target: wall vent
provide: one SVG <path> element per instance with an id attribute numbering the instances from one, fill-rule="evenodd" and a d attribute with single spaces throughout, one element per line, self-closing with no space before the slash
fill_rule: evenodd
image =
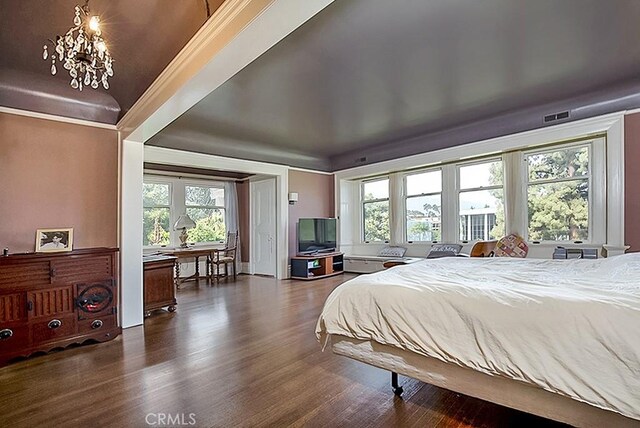
<path id="1" fill-rule="evenodd" d="M 545 123 L 547 123 L 559 120 L 567 119 L 571 116 L 570 115 L 569 111 L 563 111 L 565 112 L 561 112 L 544 116 L 543 121 Z"/>

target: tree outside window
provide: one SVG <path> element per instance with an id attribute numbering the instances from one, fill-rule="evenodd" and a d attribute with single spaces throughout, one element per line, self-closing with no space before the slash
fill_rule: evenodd
<path id="1" fill-rule="evenodd" d="M 589 240 L 589 214 L 590 178 L 589 161 L 590 145 L 582 145 L 559 150 L 531 153 L 526 155 L 528 184 L 527 188 L 528 212 L 528 239 L 537 241 L 578 240 L 584 241 Z"/>
<path id="2" fill-rule="evenodd" d="M 390 240 L 389 209 L 389 178 L 377 180 L 362 183 L 364 229 L 363 234 L 364 241 L 382 242 Z"/>
<path id="3" fill-rule="evenodd" d="M 224 188 L 205 186 L 191 186 L 187 185 L 185 188 L 185 204 L 187 214 L 193 219 L 196 224 L 195 228 L 189 230 L 189 241 L 198 243 L 211 242 L 223 242 L 226 237 L 225 212 L 224 203 Z"/>
<path id="4" fill-rule="evenodd" d="M 153 246 L 168 245 L 170 242 L 170 185 L 167 183 L 143 183 L 143 246 Z"/>

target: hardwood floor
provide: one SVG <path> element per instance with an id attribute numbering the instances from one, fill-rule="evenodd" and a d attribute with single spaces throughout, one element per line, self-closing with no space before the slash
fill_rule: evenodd
<path id="1" fill-rule="evenodd" d="M 457 427 L 562 426 L 549 421 L 402 377 L 405 392 L 403 401 L 392 394 L 388 372 L 322 350 L 314 335 L 314 327 L 324 300 L 334 287 L 350 277 L 346 275 L 315 281 L 282 281 L 241 275 L 235 283 L 186 285 L 178 291 L 178 312 L 156 311 L 143 327 L 126 329 L 122 336 L 108 343 L 81 346 L 16 362 L 0 370 L 0 427 L 97 427 L 148 426 L 164 420 L 166 426 L 229 427 L 335 426 L 362 427 Z"/>

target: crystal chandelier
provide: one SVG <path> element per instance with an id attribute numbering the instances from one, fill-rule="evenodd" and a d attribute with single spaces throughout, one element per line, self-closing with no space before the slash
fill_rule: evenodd
<path id="1" fill-rule="evenodd" d="M 69 71 L 71 79 L 70 85 L 75 89 L 82 91 L 84 86 L 90 86 L 94 89 L 98 89 L 100 82 L 105 89 L 109 89 L 108 78 L 114 75 L 113 71 L 112 60 L 105 42 L 101 36 L 100 17 L 91 15 L 88 4 L 90 0 L 86 0 L 82 7 L 75 5 L 75 16 L 73 22 L 74 26 L 64 35 L 58 35 L 55 42 L 49 38 L 55 52 L 49 54 L 48 45 L 44 44 L 43 59 L 47 60 L 51 55 L 51 74 L 55 75 L 57 71 L 56 60 L 62 63 L 63 68 Z"/>

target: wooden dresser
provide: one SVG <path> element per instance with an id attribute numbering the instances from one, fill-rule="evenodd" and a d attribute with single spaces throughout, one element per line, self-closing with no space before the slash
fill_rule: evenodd
<path id="1" fill-rule="evenodd" d="M 108 341 L 120 334 L 121 329 L 118 325 L 117 308 L 116 256 L 119 249 L 111 248 L 94 248 L 62 253 L 29 253 L 0 256 L 0 365 L 6 364 L 10 359 L 20 356 L 27 356 L 38 351 L 47 351 L 92 339 L 98 341 Z"/>

